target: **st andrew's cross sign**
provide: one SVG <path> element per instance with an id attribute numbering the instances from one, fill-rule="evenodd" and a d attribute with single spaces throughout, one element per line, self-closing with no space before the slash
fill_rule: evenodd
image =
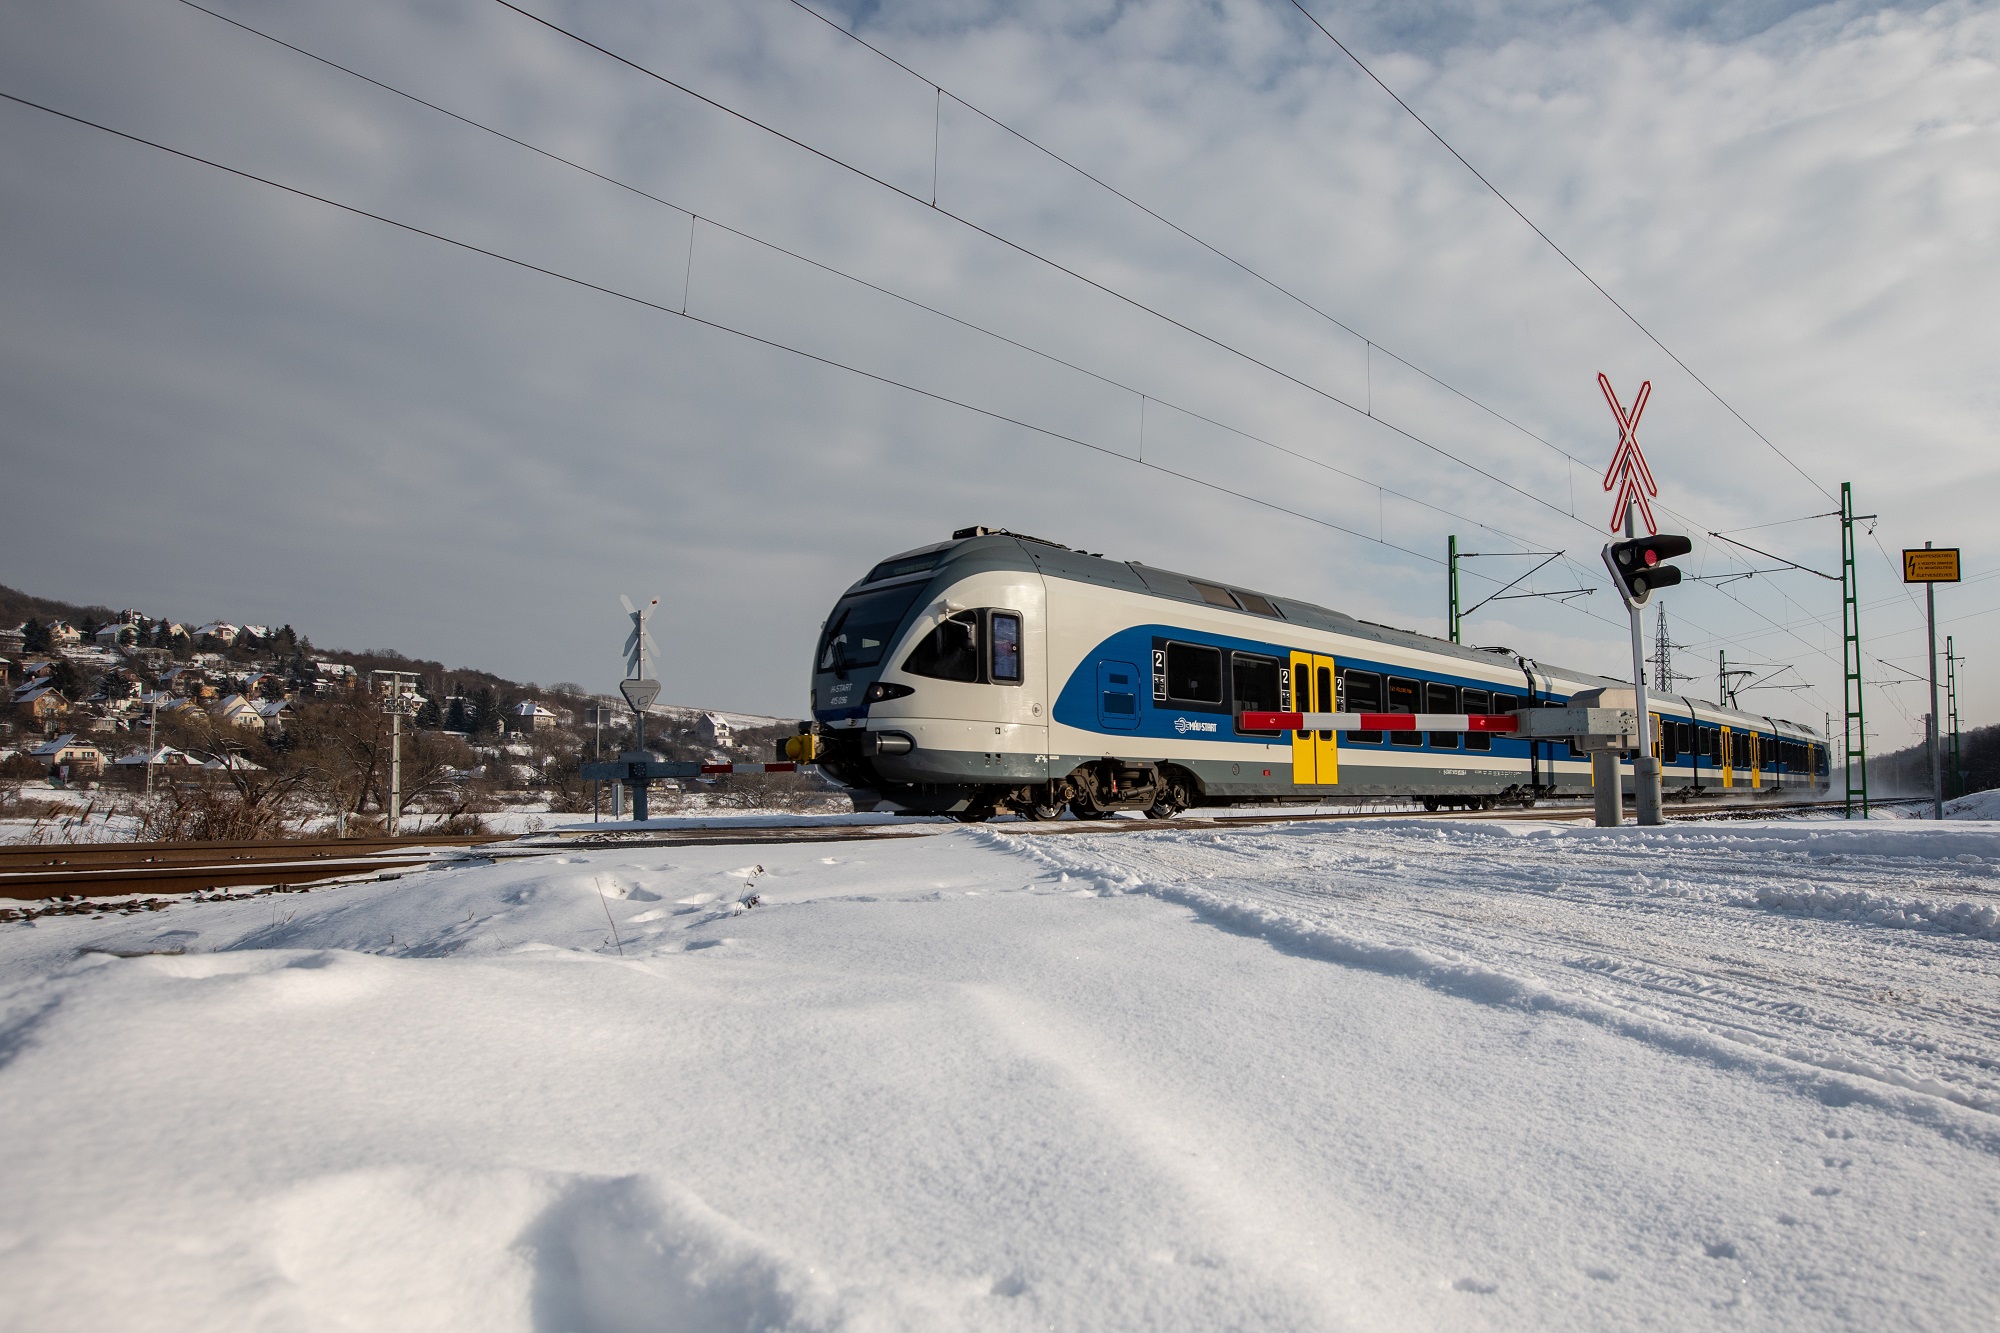
<path id="1" fill-rule="evenodd" d="M 1650 396 L 1650 381 L 1643 382 L 1628 413 L 1619 400 L 1607 376 L 1601 372 L 1597 378 L 1603 394 L 1619 426 L 1620 440 L 1610 465 L 1603 479 L 1603 490 L 1618 492 L 1609 528 L 1615 533 L 1625 523 L 1629 506 L 1635 506 L 1649 535 L 1659 532 L 1649 501 L 1658 496 L 1658 489 L 1637 440 L 1637 427 Z"/>

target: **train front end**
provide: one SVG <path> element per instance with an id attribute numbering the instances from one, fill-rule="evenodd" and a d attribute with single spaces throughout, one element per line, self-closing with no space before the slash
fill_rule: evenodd
<path id="1" fill-rule="evenodd" d="M 811 691 L 815 757 L 828 775 L 848 788 L 858 808 L 982 818 L 1027 799 L 1048 779 L 1043 580 L 1017 538 L 973 529 L 972 534 L 882 560 L 838 600 L 821 629 L 814 651 Z"/>

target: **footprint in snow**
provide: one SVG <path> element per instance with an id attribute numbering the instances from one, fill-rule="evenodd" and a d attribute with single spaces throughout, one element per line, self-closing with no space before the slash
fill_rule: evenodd
<path id="1" fill-rule="evenodd" d="M 1707 1256 L 1713 1259 L 1736 1260 L 1739 1256 L 1738 1248 L 1733 1241 L 1719 1241 L 1704 1245 L 1704 1251 Z"/>
<path id="2" fill-rule="evenodd" d="M 1461 1277 L 1452 1284 L 1454 1290 L 1476 1294 L 1489 1295 L 1498 1292 L 1498 1283 L 1469 1277 Z"/>

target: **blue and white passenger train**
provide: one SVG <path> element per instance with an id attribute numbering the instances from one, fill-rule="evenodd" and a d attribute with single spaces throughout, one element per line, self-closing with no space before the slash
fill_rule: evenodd
<path id="1" fill-rule="evenodd" d="M 1245 711 L 1455 714 L 1503 713 L 1564 703 L 1574 691 L 1630 684 L 1540 663 L 1507 649 L 1476 649 L 1356 619 L 1318 606 L 1083 552 L 1020 534 L 975 527 L 879 563 L 838 600 L 818 637 L 811 690 L 816 754 L 826 772 L 851 789 L 858 807 L 952 814 L 972 822 L 1009 809 L 1034 818 L 1101 818 L 1123 809 L 1165 818 L 1188 806 L 1354 797 L 1417 799 L 1431 809 L 1590 794 L 1590 758 L 1565 743 L 1461 732 L 1249 732 L 1238 724 Z M 1830 785 L 1825 738 L 1798 724 L 1677 696 L 1650 695 L 1666 794 L 1686 798 L 1819 797 Z"/>

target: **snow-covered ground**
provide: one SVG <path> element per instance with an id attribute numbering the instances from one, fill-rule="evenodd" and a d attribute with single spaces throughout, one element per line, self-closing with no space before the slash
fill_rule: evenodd
<path id="1" fill-rule="evenodd" d="M 607 849 L 472 861 L 382 884 L 0 928 L 0 1326 L 12 1329 L 572 1329 L 1994 1328 L 2000 1311 L 2000 824 L 1755 822 L 1612 831 L 1543 823 L 1382 820 L 1228 830 L 1152 827 L 1113 835 L 934 826 L 882 842 Z"/>

